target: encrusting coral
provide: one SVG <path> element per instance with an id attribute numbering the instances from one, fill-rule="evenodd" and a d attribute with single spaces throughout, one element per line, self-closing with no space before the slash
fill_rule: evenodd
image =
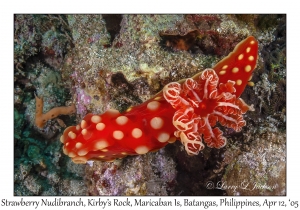
<path id="1" fill-rule="evenodd" d="M 50 110 L 46 113 L 43 113 L 43 99 L 38 97 L 39 96 L 35 95 L 36 103 L 35 123 L 36 126 L 40 128 L 43 128 L 48 120 L 50 120 L 59 116 L 60 115 L 68 115 L 72 114 L 76 112 L 76 108 L 74 104 L 73 104 L 69 106 L 56 107 Z"/>

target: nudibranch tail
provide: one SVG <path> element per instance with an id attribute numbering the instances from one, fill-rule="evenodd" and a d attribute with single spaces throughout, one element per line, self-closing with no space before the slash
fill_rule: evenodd
<path id="1" fill-rule="evenodd" d="M 256 63 L 258 58 L 258 42 L 253 36 L 249 36 L 238 44 L 236 46 L 233 51 L 214 66 L 213 68 L 219 77 L 219 83 L 225 83 L 230 80 L 235 82 L 234 86 L 236 90 L 235 96 L 238 97 L 241 95 L 252 76 L 252 73 L 256 67 Z"/>

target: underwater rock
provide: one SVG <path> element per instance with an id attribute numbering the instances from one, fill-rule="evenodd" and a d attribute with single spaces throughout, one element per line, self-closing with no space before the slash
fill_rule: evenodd
<path id="1" fill-rule="evenodd" d="M 260 195 L 269 196 L 279 195 L 282 196 L 286 195 L 286 134 L 278 132 L 267 132 L 260 135 L 257 139 L 252 142 L 247 151 L 243 151 L 234 158 L 232 160 L 228 166 L 220 184 L 227 194 L 231 196 L 235 195 L 248 196 L 256 196 Z"/>
<path id="2" fill-rule="evenodd" d="M 167 155 L 165 154 L 164 150 L 160 150 L 159 152 L 146 154 L 146 155 L 132 157 L 121 160 L 117 160 L 113 162 L 104 162 L 92 161 L 86 169 L 86 178 L 88 185 L 88 191 L 89 195 L 114 195 L 112 196 L 121 195 L 162 195 L 174 195 L 173 191 L 176 184 L 176 165 L 172 159 Z"/>

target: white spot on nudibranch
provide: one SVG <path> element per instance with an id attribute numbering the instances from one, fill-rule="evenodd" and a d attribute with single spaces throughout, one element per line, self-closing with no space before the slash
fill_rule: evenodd
<path id="1" fill-rule="evenodd" d="M 84 156 L 89 152 L 85 149 L 81 149 L 83 150 L 80 150 L 76 153 L 80 156 Z"/>
<path id="2" fill-rule="evenodd" d="M 84 129 L 81 131 L 81 135 L 82 134 L 84 139 L 87 140 L 92 136 L 92 132 L 87 130 L 88 129 Z"/>
<path id="3" fill-rule="evenodd" d="M 249 56 L 248 59 L 249 61 L 253 61 L 254 59 L 254 57 L 253 56 Z"/>
<path id="4" fill-rule="evenodd" d="M 160 105 L 160 103 L 156 101 L 152 101 L 147 104 L 147 108 L 152 111 L 154 111 L 158 109 Z"/>
<path id="5" fill-rule="evenodd" d="M 96 125 L 96 129 L 99 131 L 101 131 L 105 128 L 105 124 L 103 123 L 99 123 Z"/>
<path id="6" fill-rule="evenodd" d="M 245 67 L 245 71 L 247 72 L 251 71 L 251 67 L 252 66 L 248 65 Z"/>
<path id="7" fill-rule="evenodd" d="M 71 139 L 75 139 L 77 137 L 75 133 L 72 131 L 71 130 L 68 134 L 68 135 Z"/>
<path id="8" fill-rule="evenodd" d="M 87 129 L 83 129 L 81 132 L 82 135 L 86 135 L 87 133 Z"/>
<path id="9" fill-rule="evenodd" d="M 241 85 L 242 84 L 242 80 L 238 79 L 236 82 L 237 85 Z"/>
<path id="10" fill-rule="evenodd" d="M 239 70 L 239 68 L 235 67 L 232 69 L 232 73 L 237 73 Z"/>
<path id="11" fill-rule="evenodd" d="M 244 56 L 245 55 L 241 54 L 238 56 L 238 60 L 242 60 Z"/>
<path id="12" fill-rule="evenodd" d="M 164 123 L 162 118 L 158 117 L 155 117 L 151 119 L 150 124 L 153 129 L 158 129 L 162 128 L 163 124 Z"/>
<path id="13" fill-rule="evenodd" d="M 219 73 L 219 75 L 223 75 L 227 72 L 225 70 L 221 70 Z"/>
<path id="14" fill-rule="evenodd" d="M 113 136 L 116 140 L 120 140 L 124 137 L 124 133 L 121 131 L 117 130 L 113 132 Z"/>
<path id="15" fill-rule="evenodd" d="M 254 82 L 250 81 L 247 83 L 247 84 L 252 87 L 254 86 Z"/>
<path id="16" fill-rule="evenodd" d="M 91 121 L 96 124 L 100 122 L 101 121 L 101 117 L 97 115 L 93 115 L 95 116 L 92 116 Z"/>
<path id="17" fill-rule="evenodd" d="M 132 136 L 135 138 L 140 138 L 141 137 L 143 133 L 141 129 L 137 128 L 134 128 L 132 131 Z"/>
<path id="18" fill-rule="evenodd" d="M 83 129 L 87 127 L 87 122 L 84 120 L 82 120 L 81 123 L 81 129 Z"/>
<path id="19" fill-rule="evenodd" d="M 132 110 L 132 107 L 130 107 L 125 111 L 128 112 Z"/>
<path id="20" fill-rule="evenodd" d="M 224 70 L 228 68 L 228 65 L 224 65 L 222 68 L 222 70 Z"/>
<path id="21" fill-rule="evenodd" d="M 116 119 L 116 123 L 119 125 L 124 125 L 128 122 L 128 118 L 125 116 L 120 116 Z"/>
<path id="22" fill-rule="evenodd" d="M 148 147 L 144 146 L 140 146 L 136 148 L 135 151 L 137 154 L 144 154 L 148 152 L 149 151 Z"/>
<path id="23" fill-rule="evenodd" d="M 163 143 L 168 141 L 170 137 L 170 134 L 166 133 L 167 132 L 163 132 L 159 134 L 158 139 L 159 142 Z"/>
<path id="24" fill-rule="evenodd" d="M 96 149 L 94 150 L 99 150 L 103 151 L 108 145 L 107 141 L 106 141 L 103 139 L 99 140 L 95 143 L 94 147 Z"/>
<path id="25" fill-rule="evenodd" d="M 78 142 L 77 142 L 75 146 L 78 150 L 80 147 L 82 147 L 82 143 Z"/>

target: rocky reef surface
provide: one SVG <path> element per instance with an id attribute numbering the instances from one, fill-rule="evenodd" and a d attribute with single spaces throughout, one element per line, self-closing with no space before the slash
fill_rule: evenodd
<path id="1" fill-rule="evenodd" d="M 277 14 L 251 15 L 242 14 L 236 15 L 156 15 L 116 15 L 27 15 L 15 14 L 14 20 L 14 195 L 286 195 L 286 15 Z M 102 113 L 109 108 L 115 108 L 121 112 L 150 98 L 170 82 L 190 77 L 200 71 L 211 67 L 232 51 L 236 44 L 251 34 L 259 41 L 259 59 L 252 80 L 255 86 L 247 86 L 241 97 L 246 103 L 253 104 L 255 111 L 246 113 L 245 118 L 247 124 L 239 134 L 230 129 L 221 128 L 228 141 L 226 147 L 219 149 L 206 148 L 197 156 L 188 156 L 180 142 L 175 142 L 156 152 L 138 156 L 133 156 L 111 162 L 90 162 L 85 165 L 74 164 L 62 151 L 62 146 L 59 139 L 65 127 L 76 124 L 88 113 Z M 78 113 L 71 115 L 65 115 L 48 121 L 42 129 L 35 125 L 35 95 L 44 98 L 43 112 L 48 112 L 52 107 L 65 106 L 74 103 Z M 245 184 L 251 189 L 245 191 Z"/>

